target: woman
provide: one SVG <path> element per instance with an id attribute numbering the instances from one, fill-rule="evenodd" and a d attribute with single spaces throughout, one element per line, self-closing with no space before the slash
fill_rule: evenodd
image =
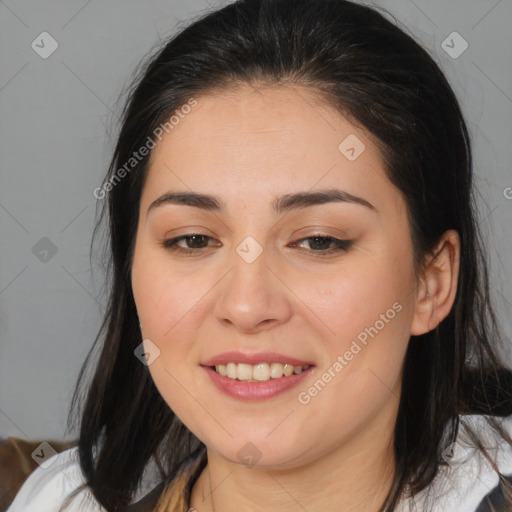
<path id="1" fill-rule="evenodd" d="M 25 485 L 10 511 L 86 510 L 222 511 L 245 510 L 456 511 L 511 510 L 512 440 L 512 397 L 510 373 L 496 355 L 500 335 L 490 300 L 487 271 L 475 214 L 470 140 L 458 102 L 439 67 L 414 40 L 373 9 L 344 0 L 241 0 L 202 17 L 171 39 L 142 70 L 129 97 L 109 172 L 96 194 L 107 201 L 112 258 L 110 303 L 99 335 L 103 345 L 83 406 L 78 450 L 66 452 L 48 474 L 39 469 Z"/>

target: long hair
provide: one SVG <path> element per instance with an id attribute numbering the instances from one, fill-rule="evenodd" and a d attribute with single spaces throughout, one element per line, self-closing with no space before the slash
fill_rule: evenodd
<path id="1" fill-rule="evenodd" d="M 308 87 L 349 120 L 367 129 L 374 136 L 383 156 L 387 175 L 405 198 L 414 247 L 415 266 L 419 277 L 440 236 L 448 229 L 456 229 L 461 239 L 460 269 L 456 298 L 451 312 L 435 329 L 423 335 L 411 336 L 404 363 L 402 389 L 394 436 L 394 448 L 397 464 L 392 488 L 381 510 L 393 510 L 407 487 L 414 495 L 430 485 L 443 462 L 442 451 L 457 437 L 460 415 L 482 414 L 495 433 L 512 443 L 496 417 L 512 415 L 511 373 L 499 359 L 498 346 L 502 339 L 493 309 L 483 239 L 478 227 L 469 133 L 458 102 L 443 73 L 426 50 L 401 28 L 375 9 L 344 0 L 240 0 L 202 15 L 167 41 L 140 69 L 128 92 L 115 149 L 101 190 L 103 207 L 95 232 L 107 217 L 109 303 L 95 342 L 80 374 L 72 405 L 73 412 L 81 405 L 79 449 L 80 464 L 90 489 L 100 504 L 112 512 L 130 503 L 148 463 L 155 460 L 164 481 L 172 482 L 180 463 L 202 444 L 180 421 L 158 393 L 147 369 L 132 353 L 142 340 L 131 285 L 131 269 L 141 194 L 147 173 L 149 155 L 134 160 L 133 154 L 154 139 L 161 125 L 172 128 L 168 121 L 203 93 L 221 91 L 244 84 L 257 85 L 297 84 Z M 467 426 L 476 445 L 488 457 L 477 433 Z M 84 384 L 95 353 L 98 357 L 89 383 Z M 182 510 L 183 502 L 172 509 Z"/>

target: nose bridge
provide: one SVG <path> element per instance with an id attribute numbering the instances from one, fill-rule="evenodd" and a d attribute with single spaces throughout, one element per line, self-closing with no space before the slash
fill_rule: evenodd
<path id="1" fill-rule="evenodd" d="M 216 304 L 216 313 L 220 321 L 231 323 L 243 330 L 253 330 L 264 324 L 279 323 L 286 320 L 290 311 L 285 289 L 276 277 L 271 269 L 272 264 L 268 258 L 268 251 L 252 236 L 247 236 L 236 246 L 232 260 L 232 269 L 224 283 L 222 293 Z"/>

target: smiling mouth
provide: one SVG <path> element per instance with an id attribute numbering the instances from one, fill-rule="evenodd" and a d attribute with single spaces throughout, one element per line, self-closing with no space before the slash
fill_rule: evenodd
<path id="1" fill-rule="evenodd" d="M 220 375 L 233 380 L 253 382 L 262 382 L 281 378 L 299 374 L 311 367 L 313 365 L 296 366 L 286 363 L 284 364 L 275 362 L 271 363 L 261 363 L 254 365 L 230 362 L 209 367 Z"/>

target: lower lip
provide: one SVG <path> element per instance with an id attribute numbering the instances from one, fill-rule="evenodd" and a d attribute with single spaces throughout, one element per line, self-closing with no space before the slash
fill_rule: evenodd
<path id="1" fill-rule="evenodd" d="M 311 365 L 308 369 L 303 371 L 299 374 L 294 374 L 290 376 L 259 382 L 253 382 L 234 380 L 219 374 L 210 367 L 203 367 L 207 372 L 213 383 L 219 390 L 234 398 L 244 400 L 260 400 L 274 397 L 296 386 L 311 374 L 315 367 Z"/>

